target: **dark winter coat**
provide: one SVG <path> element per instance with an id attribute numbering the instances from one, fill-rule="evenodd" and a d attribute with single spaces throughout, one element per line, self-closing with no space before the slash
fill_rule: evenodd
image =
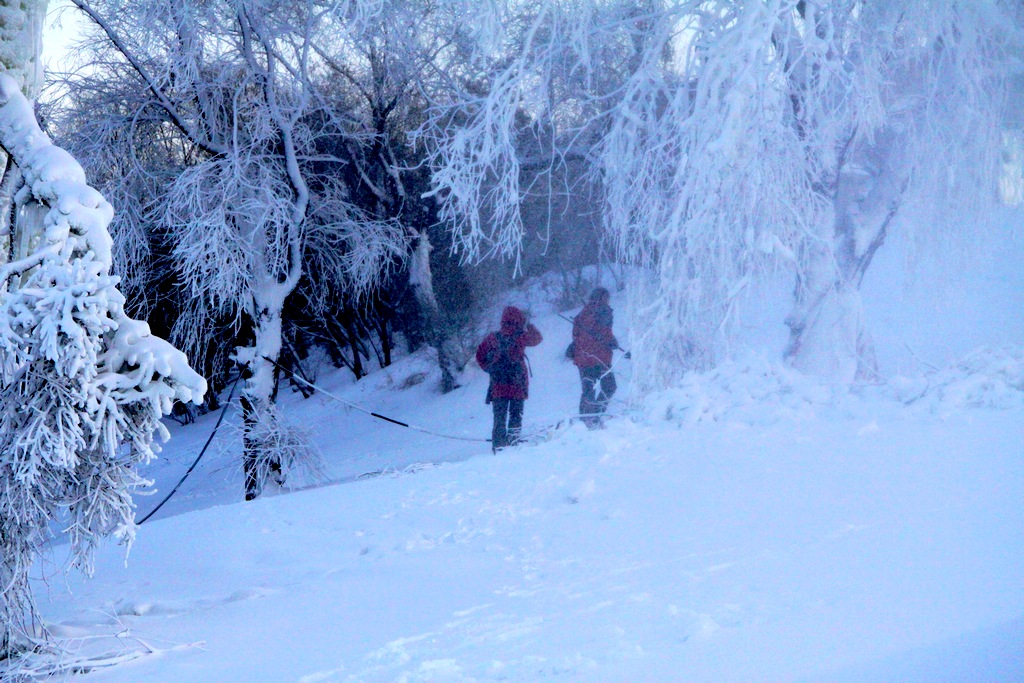
<path id="1" fill-rule="evenodd" d="M 528 323 L 525 314 L 518 308 L 510 306 L 504 309 L 501 321 L 501 329 L 486 336 L 477 349 L 476 358 L 478 363 L 491 377 L 487 400 L 498 398 L 525 400 L 528 396 L 528 386 L 529 380 L 524 348 L 538 345 L 542 340 L 541 334 L 534 325 Z"/>
<path id="2" fill-rule="evenodd" d="M 575 318 L 573 328 L 573 360 L 576 367 L 585 368 L 600 366 L 606 369 L 611 367 L 613 350 L 618 348 L 618 343 L 612 331 L 613 313 L 608 301 L 607 290 L 602 290 L 604 294 L 592 298 Z"/>

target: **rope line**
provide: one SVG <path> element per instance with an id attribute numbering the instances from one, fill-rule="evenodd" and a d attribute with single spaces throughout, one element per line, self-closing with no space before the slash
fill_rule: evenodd
<path id="1" fill-rule="evenodd" d="M 268 357 L 263 358 L 290 375 L 293 379 L 303 383 L 316 391 L 337 402 L 375 418 L 423 433 L 447 439 L 463 441 L 489 443 L 490 439 L 475 437 L 466 437 L 436 432 L 419 427 L 382 415 L 345 400 L 310 382 L 298 376 L 294 373 Z"/>
<path id="2" fill-rule="evenodd" d="M 181 485 L 188 477 L 192 472 L 206 452 L 221 425 L 239 382 L 242 379 L 240 374 L 233 384 L 227 400 L 210 435 L 194 461 L 171 491 L 159 504 L 137 523 L 139 525 L 143 524 L 155 514 L 176 492 Z"/>
<path id="3" fill-rule="evenodd" d="M 375 412 L 372 412 L 371 415 L 378 418 L 397 425 L 405 427 L 410 427 L 407 423 L 390 418 L 379 414 Z"/>
<path id="4" fill-rule="evenodd" d="M 471 442 L 490 443 L 492 439 L 473 437 L 465 437 L 437 432 L 412 425 L 366 409 L 339 397 L 298 375 L 265 356 L 266 360 L 287 373 L 294 379 L 329 398 L 348 407 L 383 421 L 419 432 L 447 439 Z M 177 491 L 194 470 L 210 446 L 223 421 L 241 378 L 240 374 L 235 380 L 214 427 L 196 458 L 167 496 L 136 524 L 141 525 L 150 519 Z M 563 424 L 574 422 L 579 419 L 597 417 L 597 415 L 577 415 L 564 416 L 550 428 L 541 427 L 532 433 L 527 433 L 527 438 L 558 428 Z M 601 417 L 615 417 L 616 415 L 602 412 Z"/>

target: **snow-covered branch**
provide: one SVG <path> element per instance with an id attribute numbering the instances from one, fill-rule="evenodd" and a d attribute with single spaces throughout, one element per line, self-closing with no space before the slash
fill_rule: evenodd
<path id="1" fill-rule="evenodd" d="M 38 126 L 31 106 L 12 77 L 0 74 L 0 146 L 12 157 L 25 182 L 16 199 L 20 207 L 13 238 L 28 251 L 4 266 L 0 305 L 0 510 L 2 558 L 0 574 L 4 589 L 0 605 L 4 657 L 37 638 L 27 580 L 31 560 L 54 518 L 64 518 L 78 566 L 91 572 L 92 550 L 102 537 L 112 534 L 128 542 L 134 536 L 132 489 L 145 483 L 137 474 L 137 465 L 153 456 L 155 434 L 167 435 L 159 419 L 170 412 L 174 401 L 202 401 L 207 382 L 190 368 L 184 355 L 165 341 L 150 334 L 148 326 L 125 315 L 123 298 L 110 274 L 112 241 L 107 229 L 113 215 L 111 205 L 86 182 L 83 169 L 67 152 L 53 145 Z"/>

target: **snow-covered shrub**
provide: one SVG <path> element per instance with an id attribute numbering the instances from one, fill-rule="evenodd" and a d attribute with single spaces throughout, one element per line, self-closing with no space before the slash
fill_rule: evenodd
<path id="1" fill-rule="evenodd" d="M 259 414 L 250 426 L 242 428 L 242 439 L 250 439 L 261 445 L 256 451 L 256 457 L 244 460 L 245 476 L 253 479 L 251 490 L 259 495 L 267 479 L 275 479 L 284 485 L 286 478 L 308 484 L 324 483 L 328 479 L 321 454 L 312 441 L 307 430 L 282 418 L 276 404 L 270 404 L 262 410 L 273 411 L 272 415 Z"/>
<path id="2" fill-rule="evenodd" d="M 1024 348 L 1007 349 L 982 348 L 949 367 L 918 378 L 897 378 L 890 382 L 898 399 L 908 405 L 919 405 L 932 412 L 941 413 L 969 408 L 989 408 L 1006 409 L 1024 405 Z"/>
<path id="3" fill-rule="evenodd" d="M 642 416 L 651 421 L 667 420 L 685 426 L 706 422 L 727 421 L 754 425 L 808 419 L 825 414 L 859 415 L 887 406 L 895 413 L 905 410 L 922 411 L 940 416 L 970 408 L 1007 409 L 1024 405 L 1024 349 L 997 349 L 983 348 L 946 368 L 918 377 L 895 377 L 883 383 L 852 386 L 828 383 L 815 376 L 804 374 L 782 363 L 755 356 L 739 361 L 726 361 L 710 371 L 687 373 L 678 387 L 648 395 L 642 405 Z"/>
<path id="4" fill-rule="evenodd" d="M 771 362 L 759 356 L 753 356 L 743 361 L 726 361 L 708 372 L 691 372 L 684 376 L 678 387 L 648 395 L 643 404 L 643 413 L 650 420 L 667 420 L 686 426 L 709 421 L 733 421 L 754 424 L 770 424 L 783 419 L 805 419 L 813 417 L 816 409 L 835 403 L 837 397 L 849 394 L 847 387 L 835 387 L 787 367 L 780 362 Z"/>
<path id="5" fill-rule="evenodd" d="M 155 435 L 167 436 L 159 418 L 171 412 L 174 400 L 201 402 L 207 383 L 190 368 L 184 355 L 165 341 L 151 335 L 147 324 L 127 317 L 115 277 L 110 276 L 111 240 L 107 228 L 114 211 L 99 193 L 87 185 L 82 168 L 68 153 L 54 146 L 37 125 L 32 108 L 13 79 L 0 74 L 0 145 L 11 156 L 23 180 L 15 199 L 19 217 L 12 236 L 13 258 L 0 267 L 0 608 L 0 659 L 46 640 L 40 632 L 28 584 L 28 570 L 55 519 L 69 536 L 75 565 L 90 573 L 95 545 L 108 534 L 130 544 L 136 532 L 131 490 L 145 483 L 138 475 L 138 465 L 153 457 Z"/>

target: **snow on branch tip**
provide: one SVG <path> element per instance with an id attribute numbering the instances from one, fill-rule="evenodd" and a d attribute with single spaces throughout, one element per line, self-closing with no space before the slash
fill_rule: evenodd
<path id="1" fill-rule="evenodd" d="M 112 264 L 112 240 L 108 227 L 114 215 L 113 208 L 98 191 L 87 184 L 84 170 L 71 154 L 55 145 L 39 127 L 31 104 L 12 77 L 0 73 L 0 146 L 10 154 L 24 176 L 25 186 L 21 191 L 46 209 L 43 225 L 43 238 L 33 254 L 23 259 L 24 269 L 34 267 L 51 258 L 90 260 L 99 265 L 103 275 L 109 274 Z M 164 340 L 151 334 L 147 324 L 129 318 L 123 310 L 124 298 L 115 288 L 116 279 L 109 279 L 109 290 L 104 297 L 110 320 L 103 365 L 122 379 L 114 383 L 122 391 L 134 389 L 125 396 L 156 390 L 162 412 L 169 412 L 171 399 L 200 402 L 208 387 L 205 379 L 191 369 L 184 354 Z M 12 263 L 4 271 L 9 276 L 16 265 Z M 156 385 L 167 385 L 157 390 Z"/>
<path id="2" fill-rule="evenodd" d="M 74 250 L 81 253 L 92 252 L 95 259 L 101 262 L 109 269 L 112 263 L 112 240 L 107 228 L 113 217 L 113 209 L 100 193 L 87 184 L 84 170 L 68 152 L 52 144 L 48 136 L 39 128 L 31 105 L 14 79 L 0 73 L 0 144 L 15 160 L 25 179 L 25 190 L 49 209 L 44 221 L 46 244 L 62 246 L 70 240 L 75 240 Z"/>

